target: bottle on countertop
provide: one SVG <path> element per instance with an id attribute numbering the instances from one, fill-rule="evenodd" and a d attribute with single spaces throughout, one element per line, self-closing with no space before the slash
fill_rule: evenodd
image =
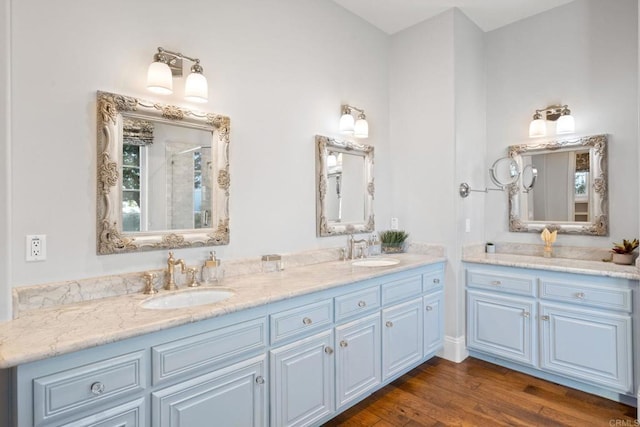
<path id="1" fill-rule="evenodd" d="M 213 285 L 222 280 L 223 276 L 220 259 L 217 259 L 215 252 L 210 252 L 210 257 L 204 263 L 202 267 L 202 282 L 207 285 Z"/>

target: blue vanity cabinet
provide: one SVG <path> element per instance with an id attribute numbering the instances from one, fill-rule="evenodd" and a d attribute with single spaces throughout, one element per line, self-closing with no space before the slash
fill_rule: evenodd
<path id="1" fill-rule="evenodd" d="M 633 403 L 634 380 L 633 343 L 632 335 L 634 327 L 633 299 L 638 285 L 637 281 L 610 277 L 526 269 L 512 267 L 471 265 L 467 266 L 467 344 L 471 355 L 539 376 L 543 378 L 626 403 Z"/>
<path id="2" fill-rule="evenodd" d="M 320 425 L 434 355 L 443 346 L 442 311 L 444 263 L 437 263 L 389 274 L 382 273 L 368 279 L 224 315 L 22 365 L 15 368 L 15 425 L 39 427 L 60 426 L 136 427 L 283 426 L 313 426 Z"/>
<path id="3" fill-rule="evenodd" d="M 338 410 L 373 389 L 381 383 L 381 355 L 380 312 L 376 313 L 354 321 L 336 327 L 336 403 Z"/>
<path id="4" fill-rule="evenodd" d="M 270 351 L 271 395 L 271 426 L 306 426 L 313 425 L 334 412 L 335 392 L 335 368 L 333 344 L 334 340 L 333 330 L 331 329 L 275 349 Z"/>
<path id="5" fill-rule="evenodd" d="M 266 361 L 266 356 L 262 355 L 225 368 L 217 370 L 151 393 L 152 407 L 152 427 L 204 427 L 213 425 L 230 426 L 264 427 L 268 426 L 267 409 Z"/>

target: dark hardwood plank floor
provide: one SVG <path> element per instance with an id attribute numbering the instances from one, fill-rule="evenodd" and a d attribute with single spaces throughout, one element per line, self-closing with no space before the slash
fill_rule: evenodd
<path id="1" fill-rule="evenodd" d="M 433 358 L 372 395 L 323 426 L 374 426 L 379 427 L 402 426 L 410 427 L 415 426 L 606 426 L 617 427 L 636 426 L 635 408 L 543 380 L 470 357 L 459 365 L 439 358 Z"/>

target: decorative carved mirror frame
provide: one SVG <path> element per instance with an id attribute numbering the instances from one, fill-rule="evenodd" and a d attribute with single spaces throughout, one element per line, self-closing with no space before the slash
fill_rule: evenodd
<path id="1" fill-rule="evenodd" d="M 370 232 L 374 231 L 375 227 L 373 207 L 374 189 L 373 165 L 374 161 L 374 147 L 345 141 L 341 141 L 321 135 L 316 135 L 316 195 L 317 235 L 321 237 Z M 327 158 L 330 151 L 362 156 L 364 160 L 364 177 L 366 184 L 364 190 L 364 222 L 336 222 L 327 220 L 327 198 L 328 171 Z"/>
<path id="2" fill-rule="evenodd" d="M 509 187 L 509 230 L 513 232 L 541 232 L 545 227 L 551 231 L 556 230 L 560 233 L 580 235 L 605 236 L 609 235 L 607 159 L 607 135 L 596 135 L 548 141 L 531 144 L 514 145 L 509 147 L 509 156 L 515 159 L 522 169 L 522 154 L 541 154 L 556 151 L 574 151 L 578 149 L 588 148 L 590 153 L 591 199 L 589 205 L 591 222 L 559 222 L 537 221 L 525 221 L 521 218 L 520 203 L 521 192 L 518 181 Z"/>
<path id="3" fill-rule="evenodd" d="M 97 251 L 99 255 L 155 250 L 220 245 L 229 244 L 229 145 L 230 119 L 225 116 L 209 113 L 194 111 L 181 107 L 162 104 L 122 95 L 98 91 L 97 97 Z M 133 117 L 204 130 L 212 132 L 212 160 L 217 174 L 212 192 L 213 205 L 212 228 L 127 233 L 122 231 L 121 217 L 122 201 L 122 146 L 123 112 L 128 117 Z"/>

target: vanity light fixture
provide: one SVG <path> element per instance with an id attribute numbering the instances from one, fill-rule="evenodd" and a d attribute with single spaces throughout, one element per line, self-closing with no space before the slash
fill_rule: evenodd
<path id="1" fill-rule="evenodd" d="M 566 134 L 575 132 L 575 121 L 567 105 L 554 105 L 545 108 L 545 109 L 536 110 L 529 127 L 529 137 L 533 138 L 538 137 L 546 136 L 546 121 L 556 121 L 556 134 Z"/>
<path id="2" fill-rule="evenodd" d="M 340 133 L 348 135 L 352 135 L 357 138 L 367 138 L 369 132 L 368 123 L 366 119 L 365 113 L 362 109 L 345 104 L 346 105 L 342 105 L 342 113 L 339 124 Z M 358 113 L 356 121 L 353 114 L 354 110 Z"/>
<path id="3" fill-rule="evenodd" d="M 208 86 L 207 81 L 203 74 L 203 69 L 198 58 L 193 58 L 179 53 L 166 50 L 158 46 L 158 51 L 154 56 L 154 62 L 149 66 L 147 76 L 147 89 L 155 93 L 166 95 L 173 93 L 173 77 L 182 77 L 183 73 L 183 67 L 182 60 L 185 59 L 194 63 L 190 69 L 191 73 L 187 77 L 185 84 L 185 98 L 190 101 L 195 102 L 204 103 L 208 101 Z"/>

